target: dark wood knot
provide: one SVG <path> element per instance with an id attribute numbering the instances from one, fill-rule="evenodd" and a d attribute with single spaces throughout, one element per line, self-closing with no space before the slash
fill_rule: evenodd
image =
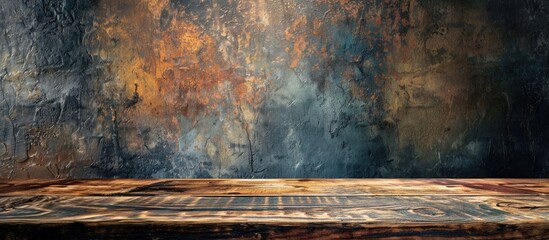
<path id="1" fill-rule="evenodd" d="M 422 207 L 418 208 L 414 208 L 410 210 L 412 213 L 423 216 L 434 217 L 440 217 L 445 215 L 447 214 L 443 211 L 439 209 L 430 207 Z"/>

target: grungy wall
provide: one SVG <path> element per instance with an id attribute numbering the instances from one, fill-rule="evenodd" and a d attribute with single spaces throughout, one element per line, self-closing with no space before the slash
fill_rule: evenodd
<path id="1" fill-rule="evenodd" d="M 549 2 L 541 0 L 276 0 L 0 0 L 0 178 L 86 178 L 137 177 L 141 178 L 188 177 L 274 178 L 281 177 L 549 177 Z"/>

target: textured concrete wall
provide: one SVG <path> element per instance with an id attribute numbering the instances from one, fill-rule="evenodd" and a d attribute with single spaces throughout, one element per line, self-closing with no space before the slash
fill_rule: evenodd
<path id="1" fill-rule="evenodd" d="M 232 177 L 251 178 L 276 177 L 548 177 L 549 158 L 549 2 L 542 0 L 320 0 L 316 1 L 268 0 L 231 0 L 209 1 L 159 0 L 0 0 L 0 178 L 109 177 Z"/>

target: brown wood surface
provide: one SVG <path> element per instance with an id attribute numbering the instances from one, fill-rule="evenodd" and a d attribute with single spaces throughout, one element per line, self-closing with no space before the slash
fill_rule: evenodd
<path id="1" fill-rule="evenodd" d="M 134 179 L 92 180 L 36 180 L 0 180 L 0 239 L 51 238 L 77 239 L 82 238 L 156 238 L 161 239 L 185 238 L 273 238 L 292 239 L 353 238 L 381 238 L 396 239 L 417 238 L 540 239 L 549 239 L 549 181 L 545 179 L 271 179 L 265 180 L 207 179 L 188 179 L 138 180 Z"/>

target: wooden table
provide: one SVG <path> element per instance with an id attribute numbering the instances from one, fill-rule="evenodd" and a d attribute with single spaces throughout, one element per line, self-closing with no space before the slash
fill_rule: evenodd
<path id="1" fill-rule="evenodd" d="M 453 238 L 504 239 L 508 238 L 549 239 L 549 179 L 275 179 L 267 180 L 187 179 L 139 180 L 133 179 L 97 180 L 0 180 L 0 239 L 109 239 L 113 238 L 128 239 L 152 239 L 273 238 L 289 239 L 376 238 L 402 239 L 418 237 L 427 238 Z"/>

